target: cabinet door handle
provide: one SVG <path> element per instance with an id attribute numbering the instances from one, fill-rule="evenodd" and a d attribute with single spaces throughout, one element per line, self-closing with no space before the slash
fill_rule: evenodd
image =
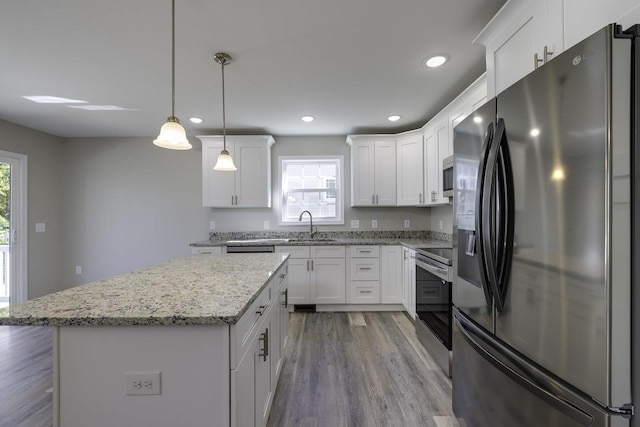
<path id="1" fill-rule="evenodd" d="M 314 260 L 311 260 L 311 271 L 314 271 Z"/>
<path id="2" fill-rule="evenodd" d="M 379 196 L 380 195 L 376 194 L 376 205 L 379 204 Z"/>
<path id="3" fill-rule="evenodd" d="M 306 263 L 306 270 L 309 271 L 310 271 L 310 260 L 307 260 Z"/>
<path id="4" fill-rule="evenodd" d="M 545 61 L 543 59 L 539 59 L 538 54 L 539 53 L 534 53 L 534 69 L 538 69 L 539 63 L 541 63 Z"/>
<path id="5" fill-rule="evenodd" d="M 420 204 L 424 203 L 422 201 L 422 193 L 419 193 L 419 204 Z"/>
<path id="6" fill-rule="evenodd" d="M 267 307 L 268 306 L 261 306 L 263 305 L 259 306 L 259 310 L 255 312 L 260 316 L 262 316 L 264 313 Z"/>
<path id="7" fill-rule="evenodd" d="M 545 65 L 548 61 L 548 58 L 553 55 L 553 52 L 551 52 L 548 50 L 548 46 L 545 45 L 543 50 L 543 54 L 544 58 L 543 57 L 543 62 Z"/>
<path id="8" fill-rule="evenodd" d="M 288 288 L 287 288 L 280 294 L 284 295 L 284 301 L 282 305 L 287 308 L 288 308 Z"/>
<path id="9" fill-rule="evenodd" d="M 264 333 L 261 333 L 260 336 L 259 341 L 263 341 L 263 348 L 262 353 L 257 354 L 259 357 L 263 357 L 263 361 L 267 362 L 266 361 L 269 354 L 269 330 L 270 329 L 266 328 Z"/>

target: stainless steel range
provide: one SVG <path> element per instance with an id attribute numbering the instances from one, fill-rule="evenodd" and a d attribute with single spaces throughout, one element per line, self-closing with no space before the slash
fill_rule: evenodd
<path id="1" fill-rule="evenodd" d="M 415 325 L 418 338 L 447 375 L 451 377 L 452 321 L 452 293 L 451 289 L 453 272 L 451 267 L 452 263 L 452 249 L 436 248 L 417 248 L 416 253 L 416 318 Z"/>

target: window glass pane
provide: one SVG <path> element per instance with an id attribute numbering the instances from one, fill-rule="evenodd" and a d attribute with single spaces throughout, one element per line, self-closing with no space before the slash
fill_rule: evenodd
<path id="1" fill-rule="evenodd" d="M 280 163 L 280 169 L 282 196 L 282 208 L 281 219 L 282 223 L 298 223 L 298 217 L 302 211 L 307 210 L 312 213 L 315 223 L 343 223 L 341 185 L 341 158 L 334 157 L 317 159 L 305 157 L 299 158 L 283 158 Z"/>

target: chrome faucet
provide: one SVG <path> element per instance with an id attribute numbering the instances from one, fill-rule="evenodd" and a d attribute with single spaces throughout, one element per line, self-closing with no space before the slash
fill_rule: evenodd
<path id="1" fill-rule="evenodd" d="M 298 219 L 300 221 L 302 221 L 302 218 L 305 213 L 309 214 L 310 220 L 310 238 L 311 238 L 315 235 L 317 231 L 314 231 L 313 228 L 313 223 L 312 214 L 307 210 L 306 210 L 302 212 L 301 213 Z"/>

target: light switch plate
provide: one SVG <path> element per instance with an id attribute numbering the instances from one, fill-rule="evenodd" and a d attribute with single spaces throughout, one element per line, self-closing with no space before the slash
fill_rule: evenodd
<path id="1" fill-rule="evenodd" d="M 351 220 L 351 228 L 357 228 L 355 229 L 359 228 L 359 220 Z"/>
<path id="2" fill-rule="evenodd" d="M 264 221 L 263 226 L 264 229 L 267 230 L 270 228 L 270 222 L 268 221 Z"/>
<path id="3" fill-rule="evenodd" d="M 371 221 L 371 225 L 372 229 L 376 229 L 378 227 L 378 223 L 375 219 Z"/>
<path id="4" fill-rule="evenodd" d="M 210 225 L 209 226 L 210 230 L 215 230 L 216 226 L 216 222 L 214 221 L 210 221 Z"/>

